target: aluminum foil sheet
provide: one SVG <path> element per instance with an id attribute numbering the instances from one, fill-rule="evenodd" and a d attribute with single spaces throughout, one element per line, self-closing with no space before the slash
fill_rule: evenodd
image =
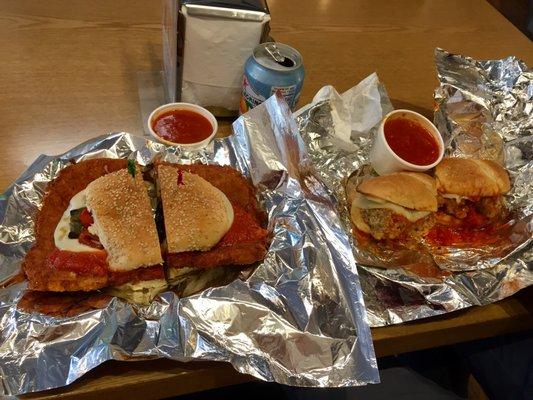
<path id="1" fill-rule="evenodd" d="M 163 357 L 181 361 L 210 360 L 230 362 L 239 371 L 263 380 L 291 385 L 320 387 L 353 386 L 379 382 L 379 377 L 355 262 L 347 235 L 338 216 L 333 199 L 315 173 L 287 104 L 280 98 L 273 97 L 235 122 L 234 136 L 216 141 L 211 147 L 200 153 L 183 153 L 126 133 L 118 133 L 93 139 L 58 157 L 40 156 L 4 194 L 0 201 L 0 283 L 9 285 L 0 290 L 0 394 L 15 395 L 67 385 L 106 360 L 130 360 Z M 97 157 L 129 157 L 147 165 L 156 155 L 168 161 L 192 162 L 199 161 L 233 166 L 250 178 L 258 189 L 261 203 L 269 215 L 269 226 L 273 239 L 266 258 L 246 280 L 238 279 L 225 286 L 214 287 L 192 296 L 179 298 L 172 292 L 163 293 L 148 306 L 139 307 L 105 295 L 56 294 L 48 304 L 61 309 L 64 314 L 58 317 L 40 312 L 35 296 L 25 294 L 26 282 L 17 278 L 21 260 L 33 241 L 33 217 L 39 207 L 46 185 L 71 159 L 80 160 Z"/>
<path id="2" fill-rule="evenodd" d="M 480 248 L 460 248 L 448 247 L 432 250 L 407 248 L 393 249 L 383 247 L 371 248 L 360 246 L 352 236 L 353 251 L 357 262 L 370 324 L 374 327 L 394 324 L 441 314 L 471 306 L 491 303 L 504 298 L 533 283 L 532 215 L 533 209 L 533 72 L 515 57 L 492 61 L 478 61 L 436 49 L 435 58 L 440 85 L 435 92 L 436 109 L 434 121 L 444 138 L 447 155 L 470 156 L 493 159 L 504 164 L 511 176 L 512 190 L 505 199 L 513 212 L 513 217 L 500 239 L 493 245 Z M 347 208 L 346 186 L 355 185 L 363 178 L 374 173 L 369 164 L 369 153 L 376 128 L 383 116 L 394 108 L 376 74 L 372 74 L 353 88 L 340 95 L 330 85 L 321 89 L 311 103 L 295 113 L 300 130 L 321 178 L 338 200 L 338 209 L 347 232 L 352 231 Z"/>

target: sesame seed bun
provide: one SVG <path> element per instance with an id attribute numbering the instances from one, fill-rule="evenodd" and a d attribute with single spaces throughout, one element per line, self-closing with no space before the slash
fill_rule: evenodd
<path id="1" fill-rule="evenodd" d="M 94 221 L 94 227 L 102 244 L 108 255 L 107 259 L 110 271 L 130 271 L 135 269 L 159 264 L 163 262 L 156 228 L 151 209 L 150 201 L 140 171 L 135 174 L 135 179 L 125 168 L 121 170 L 108 174 L 91 182 L 86 188 L 86 200 L 87 208 L 91 211 Z"/>
<path id="2" fill-rule="evenodd" d="M 218 243 L 231 227 L 234 218 L 232 205 L 225 194 L 199 175 L 181 170 L 181 182 L 178 184 L 178 169 L 172 166 L 160 165 L 157 171 L 164 216 L 167 247 L 169 253 L 177 253 L 191 251 L 205 251 L 210 249 Z"/>

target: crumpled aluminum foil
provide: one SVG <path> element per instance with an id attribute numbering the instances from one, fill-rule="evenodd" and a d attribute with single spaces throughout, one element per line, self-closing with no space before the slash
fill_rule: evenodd
<path id="1" fill-rule="evenodd" d="M 163 293 L 147 307 L 136 307 L 117 298 L 99 300 L 91 310 L 82 313 L 70 312 L 65 317 L 55 317 L 19 307 L 27 283 L 23 281 L 0 290 L 0 394 L 20 394 L 67 385 L 107 359 L 128 360 L 163 357 L 181 361 L 198 360 L 228 361 L 239 371 L 261 379 L 291 385 L 324 387 L 361 385 L 380 381 L 355 262 L 348 238 L 337 214 L 333 199 L 314 172 L 286 102 L 274 96 L 239 119 L 234 124 L 235 135 L 216 141 L 211 147 L 199 154 L 183 153 L 129 134 L 118 133 L 93 139 L 58 157 L 40 156 L 0 198 L 0 285 L 17 276 L 21 260 L 33 241 L 33 217 L 39 206 L 46 186 L 72 158 L 79 160 L 97 157 L 132 157 L 142 164 L 147 164 L 157 155 L 168 161 L 192 162 L 199 161 L 233 166 L 250 178 L 259 191 L 261 203 L 269 215 L 269 229 L 273 234 L 273 240 L 266 258 L 247 280 L 236 280 L 226 286 L 211 288 L 191 297 L 179 298 L 172 292 Z"/>
<path id="2" fill-rule="evenodd" d="M 436 49 L 435 57 L 440 84 L 435 93 L 436 106 L 435 123 L 444 138 L 447 154 L 461 156 L 468 155 L 504 161 L 512 180 L 512 190 L 506 198 L 515 215 L 505 239 L 496 246 L 487 246 L 482 249 L 444 248 L 432 254 L 410 249 L 369 251 L 352 241 L 370 323 L 374 327 L 399 323 L 446 313 L 474 305 L 488 304 L 504 298 L 533 283 L 532 215 L 533 209 L 533 72 L 514 57 L 492 61 L 477 61 Z M 374 132 L 382 117 L 393 109 L 387 94 L 376 74 L 372 74 L 355 87 L 340 95 L 332 87 L 326 86 L 319 91 L 311 103 L 295 113 L 299 127 L 320 176 L 338 200 L 339 213 L 348 232 L 352 230 L 348 213 L 345 184 L 354 184 L 362 177 L 372 173 L 368 158 Z"/>

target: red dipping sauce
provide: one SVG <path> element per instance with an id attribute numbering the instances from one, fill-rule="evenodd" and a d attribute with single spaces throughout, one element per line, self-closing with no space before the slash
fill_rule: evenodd
<path id="1" fill-rule="evenodd" d="M 433 135 L 423 126 L 419 123 L 410 119 L 404 118 L 393 118 L 385 121 L 384 128 L 384 133 L 386 141 L 394 153 L 401 158 L 409 163 L 422 166 L 429 165 L 437 161 L 439 154 L 439 144 Z"/>
<path id="2" fill-rule="evenodd" d="M 186 110 L 173 110 L 160 114 L 152 123 L 152 129 L 161 138 L 174 143 L 189 144 L 200 142 L 208 138 L 213 133 L 213 127 L 210 121 L 205 117 L 197 112 Z"/>

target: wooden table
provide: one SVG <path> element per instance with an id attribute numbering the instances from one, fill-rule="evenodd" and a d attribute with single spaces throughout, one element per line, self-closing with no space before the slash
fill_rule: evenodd
<path id="1" fill-rule="evenodd" d="M 58 154 L 89 138 L 112 131 L 125 131 L 142 134 L 137 81 L 137 72 L 161 70 L 160 1 L 50 0 L 43 2 L 35 0 L 0 1 L 0 189 L 4 189 L 41 153 Z M 432 112 L 432 93 L 437 84 L 432 53 L 436 47 L 478 58 L 499 58 L 514 54 L 533 66 L 532 43 L 484 0 L 404 0 L 400 6 L 386 0 L 269 0 L 272 17 L 272 36 L 299 49 L 303 56 L 307 74 L 300 104 L 308 103 L 316 91 L 325 84 L 334 85 L 340 92 L 348 89 L 372 72 L 377 71 L 396 107 L 410 108 L 430 116 Z M 67 398 L 118 398 L 128 392 L 128 398 L 152 399 L 247 381 L 250 377 L 238 374 L 229 365 L 208 363 L 180 363 L 162 360 L 144 362 L 106 363 L 67 388 L 28 396 L 28 398 L 55 398 L 58 393 Z M 493 305 L 474 308 L 427 320 L 372 330 L 377 354 L 382 356 L 474 339 L 533 327 L 532 301 L 533 291 L 527 290 Z"/>

